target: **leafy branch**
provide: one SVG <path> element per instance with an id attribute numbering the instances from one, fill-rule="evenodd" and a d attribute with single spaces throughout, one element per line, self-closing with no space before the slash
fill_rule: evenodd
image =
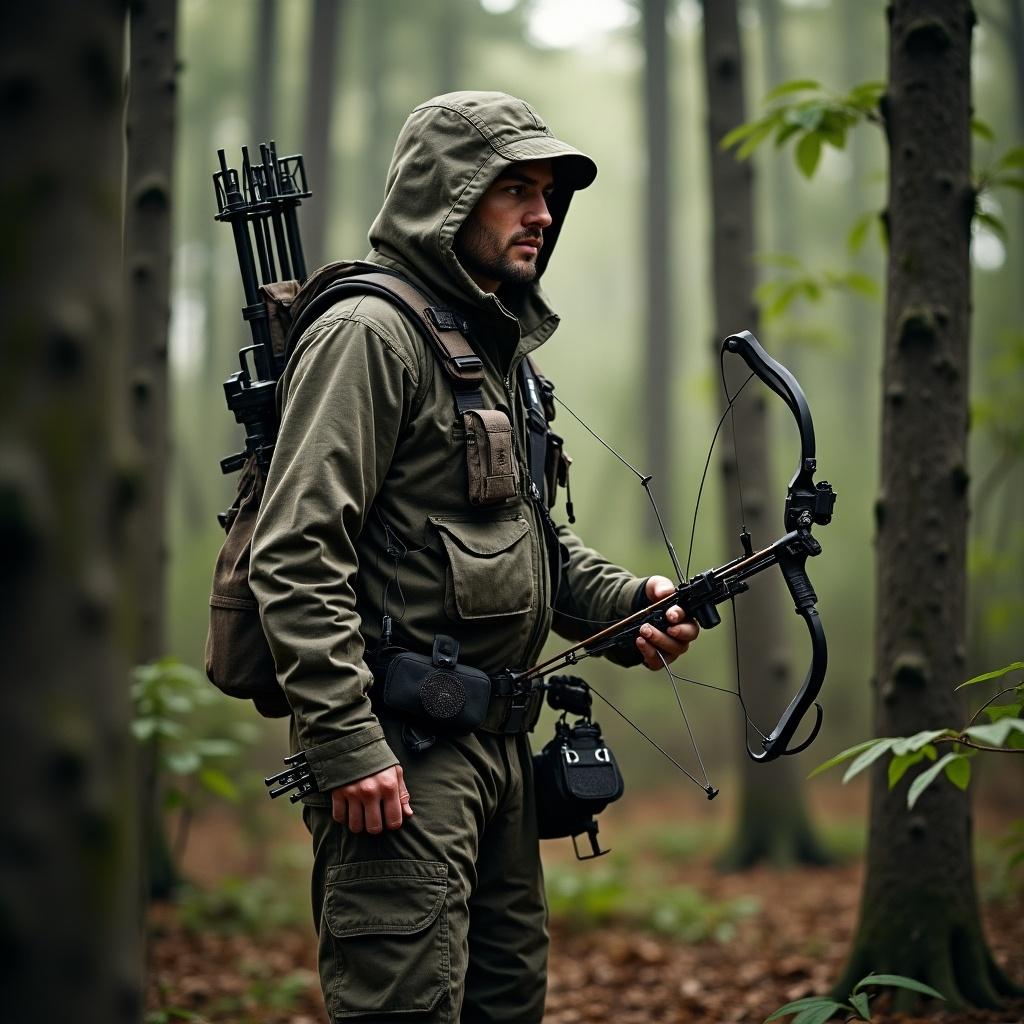
<path id="1" fill-rule="evenodd" d="M 820 161 L 823 147 L 830 146 L 840 151 L 845 148 L 849 129 L 863 120 L 880 126 L 883 120 L 879 105 L 886 85 L 882 82 L 865 82 L 842 94 L 829 93 L 817 80 L 799 79 L 782 83 L 764 97 L 770 108 L 761 117 L 738 126 L 724 136 L 720 144 L 723 149 L 735 148 L 738 159 L 747 159 L 760 144 L 772 137 L 778 149 L 791 139 L 795 139 L 794 156 L 798 169 L 807 178 L 812 177 Z"/>
<path id="2" fill-rule="evenodd" d="M 933 762 L 917 775 L 908 789 L 907 806 L 911 810 L 924 791 L 941 775 L 962 790 L 966 790 L 971 778 L 970 758 L 978 751 L 1024 754 L 1024 681 L 1003 689 L 978 709 L 964 727 L 922 731 L 910 737 L 886 737 L 868 740 L 842 751 L 814 769 L 809 777 L 819 774 L 841 763 L 851 761 L 842 780 L 844 784 L 888 754 L 891 758 L 888 767 L 888 785 L 892 790 L 911 767 L 927 761 Z M 1024 669 L 1024 661 L 1016 661 L 1005 667 L 976 676 L 959 685 L 958 689 L 996 680 Z M 939 759 L 937 747 L 941 744 L 951 744 L 953 749 Z M 1010 703 L 994 704 L 994 700 L 1011 693 L 1015 696 Z M 983 712 L 990 721 L 979 725 L 973 724 Z"/>
<path id="3" fill-rule="evenodd" d="M 856 983 L 845 1003 L 823 996 L 806 997 L 786 1004 L 765 1019 L 765 1024 L 789 1015 L 794 1015 L 790 1024 L 824 1024 L 842 1010 L 847 1012 L 846 1020 L 871 1020 L 869 1003 L 876 993 L 865 992 L 867 988 L 879 986 L 901 988 L 939 999 L 946 999 L 941 993 L 925 984 L 901 975 L 887 974 L 869 974 Z"/>

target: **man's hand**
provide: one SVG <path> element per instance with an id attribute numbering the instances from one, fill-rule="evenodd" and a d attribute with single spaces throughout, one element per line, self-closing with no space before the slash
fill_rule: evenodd
<path id="1" fill-rule="evenodd" d="M 413 814 L 409 793 L 405 785 L 402 766 L 396 765 L 331 791 L 333 819 L 356 834 L 365 831 L 372 834 L 380 834 L 385 827 L 389 830 L 395 830 L 401 827 L 405 819 Z"/>
<path id="2" fill-rule="evenodd" d="M 666 610 L 666 617 L 670 625 L 665 633 L 647 623 L 641 629 L 636 644 L 648 669 L 659 670 L 686 652 L 690 644 L 699 634 L 699 626 L 687 617 L 679 606 L 673 605 Z M 668 578 L 661 576 L 652 576 L 646 581 L 645 592 L 648 601 L 653 603 L 672 594 L 676 587 Z"/>

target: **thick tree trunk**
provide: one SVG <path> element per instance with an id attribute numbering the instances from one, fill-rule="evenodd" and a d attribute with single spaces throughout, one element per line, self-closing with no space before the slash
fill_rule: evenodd
<path id="1" fill-rule="evenodd" d="M 670 239 L 672 216 L 670 180 L 671 138 L 666 0 L 642 0 L 641 6 L 645 63 L 643 92 L 647 162 L 647 187 L 645 193 L 645 325 L 644 364 L 648 369 L 644 376 L 647 399 L 647 471 L 652 474 L 662 513 L 671 534 L 674 506 L 669 459 L 671 431 L 670 392 L 674 376 L 671 311 L 672 253 Z M 671 445 L 677 474 L 680 445 Z"/>
<path id="2" fill-rule="evenodd" d="M 119 588 L 126 559 L 126 526 L 137 485 L 124 460 L 121 237 L 124 2 L 79 4 L 40 0 L 8 7 L 0 46 L 0 134 L 17 145 L 17 156 L 0 164 L 0 194 L 6 252 L 0 292 L 4 310 L 4 400 L 0 405 L 0 673 L 5 681 L 0 770 L 7 781 L 0 825 L 0 986 L 5 1020 L 135 1024 L 141 1015 L 134 811 L 137 795 L 128 727 L 127 614 L 135 595 Z"/>
<path id="3" fill-rule="evenodd" d="M 715 318 L 712 361 L 717 370 L 721 338 L 743 329 L 758 334 L 758 311 L 752 297 L 754 282 L 753 172 L 751 163 L 720 149 L 720 138 L 746 119 L 741 51 L 736 0 L 704 0 L 704 61 L 708 116 L 708 148 L 711 179 Z M 796 764 L 786 757 L 765 765 L 753 763 L 738 745 L 742 792 L 737 832 L 721 863 L 736 870 L 767 859 L 775 863 L 823 863 L 826 859 L 806 816 Z M 738 675 L 745 684 L 744 699 L 752 721 L 767 734 L 784 709 L 794 690 L 786 655 L 778 594 L 756 582 L 735 606 L 740 622 Z M 766 392 L 752 386 L 734 406 L 736 451 L 731 447 L 731 428 L 719 448 L 727 514 L 742 507 L 746 524 L 757 548 L 781 531 L 781 509 L 768 508 L 770 447 Z M 730 394 L 735 394 L 747 376 L 746 366 L 733 357 L 726 360 Z M 739 553 L 738 530 L 728 529 L 729 554 Z M 756 748 L 758 738 L 752 734 L 747 740 Z M 725 411 L 727 400 L 722 393 L 720 410 Z"/>
<path id="4" fill-rule="evenodd" d="M 302 226 L 304 251 L 309 269 L 313 270 L 326 262 L 326 230 L 331 210 L 334 184 L 330 161 L 332 124 L 335 95 L 335 69 L 339 44 L 339 22 L 344 22 L 345 0 L 316 0 L 310 27 L 309 53 L 310 57 L 303 146 L 308 177 L 317 196 L 315 212 L 304 218 Z"/>
<path id="5" fill-rule="evenodd" d="M 129 410 L 140 468 L 138 502 L 132 523 L 134 557 L 128 568 L 131 592 L 139 596 L 134 610 L 137 617 L 133 662 L 148 663 L 166 654 L 164 633 L 167 546 L 165 509 L 166 501 L 168 394 L 168 339 L 171 257 L 171 200 L 176 108 L 176 0 L 133 0 L 130 6 L 130 71 L 126 122 L 127 136 L 124 251 L 127 341 L 126 351 Z M 141 758 L 142 869 L 144 895 L 167 896 L 175 880 L 158 793 L 156 753 L 151 747 Z"/>
<path id="6" fill-rule="evenodd" d="M 876 507 L 877 557 L 875 724 L 877 735 L 905 735 L 958 722 L 962 713 L 952 688 L 965 676 L 965 616 L 967 485 L 966 453 L 970 295 L 969 237 L 973 205 L 970 159 L 970 51 L 974 14 L 969 0 L 894 0 L 890 7 L 890 80 L 883 106 L 890 151 L 888 218 L 890 240 L 883 381 L 882 484 Z M 871 833 L 861 918 L 851 957 L 837 990 L 843 993 L 867 971 L 901 973 L 933 985 L 954 1005 L 995 1006 L 1007 982 L 993 962 L 982 933 L 973 871 L 969 796 L 942 779 L 929 788 L 909 814 L 905 799 L 913 771 L 890 793 L 882 766 L 872 779 Z"/>

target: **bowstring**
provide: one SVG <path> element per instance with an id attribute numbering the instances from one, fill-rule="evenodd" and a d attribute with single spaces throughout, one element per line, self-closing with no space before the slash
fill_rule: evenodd
<path id="1" fill-rule="evenodd" d="M 685 573 L 681 567 L 650 486 L 653 476 L 641 472 L 599 434 L 556 394 L 551 396 L 577 423 L 622 464 L 639 480 L 648 497 L 680 587 L 689 576 L 700 504 L 712 456 L 720 431 L 736 400 L 754 376 L 752 371 L 734 395 L 730 395 L 725 381 L 723 353 L 720 362 L 728 405 L 719 420 L 709 446 L 698 490 L 691 527 Z M 705 779 L 703 785 L 609 700 L 595 690 L 597 695 L 688 777 L 707 792 L 712 789 L 702 756 L 690 725 L 676 682 L 681 681 L 735 695 L 739 699 L 745 720 L 758 731 L 748 717 L 737 675 L 737 689 L 733 690 L 681 676 L 673 672 L 661 652 L 656 651 L 667 674 L 691 743 Z M 586 657 L 612 647 L 614 643 L 606 643 L 588 651 Z M 734 619 L 734 641 L 738 666 L 738 637 L 735 633 L 735 606 L 733 601 Z M 733 416 L 732 425 L 735 448 L 735 420 Z M 745 518 L 741 505 L 741 518 Z"/>

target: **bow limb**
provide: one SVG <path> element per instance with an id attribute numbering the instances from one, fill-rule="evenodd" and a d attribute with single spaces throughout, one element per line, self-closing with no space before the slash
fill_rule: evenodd
<path id="1" fill-rule="evenodd" d="M 808 551 L 796 553 L 785 552 L 780 555 L 778 563 L 795 604 L 795 611 L 806 622 L 812 646 L 811 662 L 802 686 L 782 715 L 775 729 L 762 740 L 763 752 L 756 753 L 747 747 L 748 754 L 755 762 L 766 763 L 782 755 L 799 753 L 809 745 L 817 735 L 822 723 L 823 711 L 816 699 L 821 689 L 827 667 L 827 642 L 822 622 L 815 606 L 817 598 L 804 567 Z M 807 738 L 795 748 L 789 746 L 803 718 L 813 705 L 816 711 L 816 719 Z"/>

